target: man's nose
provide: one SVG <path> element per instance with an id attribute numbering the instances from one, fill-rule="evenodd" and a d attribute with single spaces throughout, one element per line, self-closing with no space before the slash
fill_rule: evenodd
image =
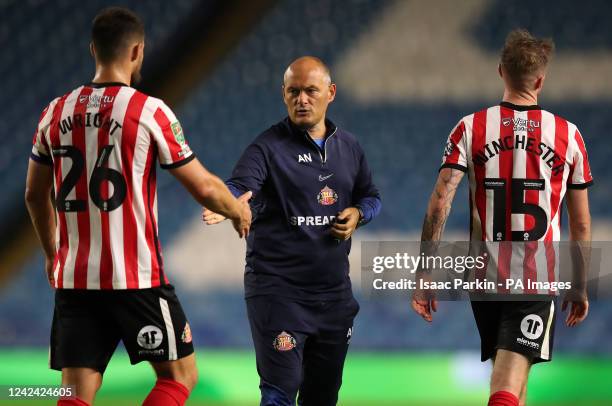
<path id="1" fill-rule="evenodd" d="M 306 92 L 302 91 L 299 92 L 297 99 L 298 104 L 303 105 L 308 104 L 308 98 Z"/>

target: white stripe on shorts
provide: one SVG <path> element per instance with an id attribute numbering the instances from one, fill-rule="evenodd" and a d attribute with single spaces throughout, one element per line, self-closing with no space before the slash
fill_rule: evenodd
<path id="1" fill-rule="evenodd" d="M 166 333 L 168 338 L 168 360 L 178 360 L 177 354 L 176 339 L 172 321 L 168 304 L 166 300 L 160 297 L 160 305 L 166 329 Z"/>
<path id="2" fill-rule="evenodd" d="M 551 301 L 550 310 L 546 328 L 545 334 L 542 345 L 541 355 L 540 357 L 544 360 L 550 360 L 550 331 L 553 319 L 555 309 L 554 308 L 554 301 Z"/>

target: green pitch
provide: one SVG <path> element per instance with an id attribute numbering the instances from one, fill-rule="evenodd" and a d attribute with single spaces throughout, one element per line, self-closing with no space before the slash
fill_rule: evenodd
<path id="1" fill-rule="evenodd" d="M 469 406 L 486 404 L 488 389 L 488 372 L 485 365 L 480 363 L 476 354 L 459 354 L 367 353 L 351 352 L 348 357 L 339 404 L 345 406 L 440 406 L 444 405 Z M 612 404 L 612 359 L 566 357 L 556 357 L 552 364 L 534 366 L 528 391 L 528 405 L 533 406 L 600 406 Z M 259 391 L 254 357 L 251 352 L 210 350 L 199 348 L 198 353 L 200 383 L 191 395 L 188 406 L 245 406 L 258 404 Z M 101 406 L 123 406 L 139 404 L 151 388 L 155 378 L 151 369 L 145 362 L 132 367 L 125 353 L 118 351 L 105 374 L 103 386 L 95 404 Z M 17 384 L 43 385 L 59 383 L 59 373 L 47 369 L 47 350 L 24 350 L 0 351 L 0 385 Z M 53 405 L 53 401 L 0 401 L 0 405 Z"/>

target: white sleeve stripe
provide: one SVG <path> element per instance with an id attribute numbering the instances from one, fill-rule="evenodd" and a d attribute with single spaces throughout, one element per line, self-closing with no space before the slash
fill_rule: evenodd
<path id="1" fill-rule="evenodd" d="M 142 124 L 145 124 L 149 131 L 149 135 L 154 143 L 158 145 L 158 159 L 161 164 L 172 164 L 171 153 L 170 149 L 162 133 L 162 129 L 154 118 L 153 115 L 156 110 L 160 107 L 160 103 L 158 99 L 150 98 L 147 101 L 146 117 L 143 110 Z"/>

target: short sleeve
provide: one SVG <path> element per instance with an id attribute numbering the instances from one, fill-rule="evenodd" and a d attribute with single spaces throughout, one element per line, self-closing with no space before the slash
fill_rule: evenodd
<path id="1" fill-rule="evenodd" d="M 195 158 L 195 156 L 187 143 L 180 123 L 170 108 L 161 101 L 154 109 L 153 116 L 154 123 L 150 129 L 153 142 L 157 145 L 160 165 L 164 169 L 169 169 L 176 168 L 185 164 Z"/>
<path id="2" fill-rule="evenodd" d="M 465 123 L 461 120 L 451 132 L 447 140 L 446 146 L 443 153 L 442 164 L 440 170 L 444 168 L 451 168 L 460 170 L 466 172 L 467 170 L 467 157 L 466 134 Z"/>
<path id="3" fill-rule="evenodd" d="M 52 109 L 50 104 L 42 112 L 36 129 L 33 137 L 32 144 L 33 144 L 30 158 L 39 163 L 47 165 L 54 165 L 52 160 L 48 142 L 46 137 L 48 132 L 49 123 Z"/>
<path id="4" fill-rule="evenodd" d="M 568 188 L 579 189 L 586 188 L 593 184 L 593 178 L 591 172 L 588 156 L 583 138 L 579 131 L 577 129 L 574 135 L 573 150 L 570 156 L 571 160 L 570 165 L 570 173 L 567 186 Z"/>

